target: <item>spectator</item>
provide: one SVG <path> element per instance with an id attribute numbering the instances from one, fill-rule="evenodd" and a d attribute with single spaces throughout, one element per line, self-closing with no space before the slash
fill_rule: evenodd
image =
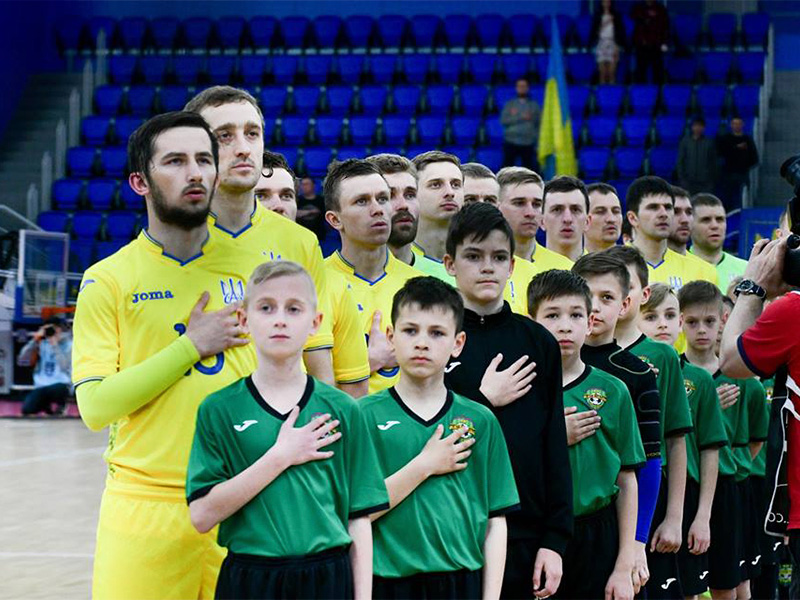
<path id="1" fill-rule="evenodd" d="M 65 323 L 61 318 L 49 318 L 45 323 L 22 348 L 17 361 L 20 366 L 34 367 L 33 379 L 34 388 L 23 401 L 22 415 L 32 415 L 43 411 L 49 414 L 63 414 L 66 410 L 66 399 L 72 393 L 71 380 L 71 363 L 72 337 L 66 330 Z M 53 403 L 57 408 L 53 412 Z"/>
<path id="2" fill-rule="evenodd" d="M 600 84 L 613 84 L 616 80 L 616 69 L 619 61 L 620 51 L 625 45 L 625 29 L 621 14 L 615 9 L 611 0 L 602 0 L 600 10 L 595 13 L 592 26 L 590 43 L 595 49 L 598 66 Z"/>
<path id="3" fill-rule="evenodd" d="M 517 159 L 521 160 L 521 165 L 535 171 L 539 169 L 535 156 L 535 149 L 538 137 L 541 113 L 540 107 L 536 101 L 529 98 L 529 85 L 527 80 L 519 79 L 516 83 L 516 89 L 517 97 L 508 101 L 503 108 L 501 115 L 501 123 L 504 128 L 504 166 L 511 166 L 516 164 Z"/>
<path id="4" fill-rule="evenodd" d="M 700 117 L 695 117 L 691 124 L 691 133 L 683 138 L 679 147 L 677 170 L 680 185 L 688 191 L 692 196 L 698 193 L 713 193 L 716 176 L 717 162 L 717 155 L 714 141 L 705 136 L 705 121 Z"/>
<path id="5" fill-rule="evenodd" d="M 748 176 L 751 169 L 758 164 L 759 159 L 758 154 L 753 138 L 744 132 L 744 120 L 738 116 L 733 116 L 730 122 L 730 132 L 723 135 L 718 139 L 717 147 L 722 163 L 722 171 L 720 181 L 720 194 L 728 211 L 740 207 L 742 190 L 748 183 Z"/>
<path id="6" fill-rule="evenodd" d="M 321 241 L 325 237 L 324 218 L 324 198 L 316 194 L 316 182 L 311 177 L 304 177 L 300 183 L 300 194 L 297 200 L 297 209 L 296 222 L 302 225 L 316 234 Z"/>
<path id="7" fill-rule="evenodd" d="M 633 43 L 635 51 L 636 61 L 635 79 L 639 83 L 646 83 L 648 69 L 652 69 L 653 81 L 658 84 L 663 83 L 664 65 L 663 56 L 667 49 L 667 44 L 669 29 L 669 17 L 663 4 L 654 0 L 646 0 L 635 5 L 632 12 L 634 23 Z"/>

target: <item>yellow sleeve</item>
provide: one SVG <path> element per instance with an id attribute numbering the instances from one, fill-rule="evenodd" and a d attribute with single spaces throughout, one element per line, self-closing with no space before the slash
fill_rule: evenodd
<path id="1" fill-rule="evenodd" d="M 321 251 L 318 244 L 306 243 L 303 248 L 305 257 L 304 266 L 310 274 L 315 284 L 317 294 L 319 299 L 325 298 L 328 292 L 328 289 Z M 304 348 L 305 351 L 318 350 L 324 348 L 331 348 L 334 343 L 333 331 L 332 330 L 333 320 L 332 315 L 325 315 L 318 331 L 314 336 L 310 337 Z M 324 313 L 325 302 L 320 302 Z"/>
<path id="2" fill-rule="evenodd" d="M 337 290 L 330 290 L 328 296 L 332 305 L 333 322 L 333 365 L 335 381 L 340 384 L 354 383 L 368 379 L 370 375 L 368 351 L 361 318 L 352 292 L 345 287 L 341 292 Z"/>

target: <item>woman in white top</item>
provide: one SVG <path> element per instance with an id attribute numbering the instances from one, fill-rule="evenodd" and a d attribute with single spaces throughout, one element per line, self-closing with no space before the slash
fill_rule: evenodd
<path id="1" fill-rule="evenodd" d="M 625 27 L 621 16 L 614 8 L 611 0 L 602 0 L 600 10 L 595 13 L 592 29 L 591 43 L 596 47 L 596 54 L 598 65 L 600 84 L 608 84 L 615 83 L 616 71 L 621 51 L 625 44 Z"/>

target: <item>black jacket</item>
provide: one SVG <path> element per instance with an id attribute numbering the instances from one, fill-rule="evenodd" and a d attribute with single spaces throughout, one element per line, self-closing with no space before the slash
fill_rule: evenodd
<path id="1" fill-rule="evenodd" d="M 465 346 L 460 356 L 450 361 L 445 378 L 447 388 L 492 408 L 504 432 L 521 501 L 521 510 L 507 515 L 509 538 L 531 540 L 562 555 L 572 534 L 573 520 L 571 471 L 568 455 L 563 407 L 560 349 L 552 335 L 532 320 L 512 312 L 507 302 L 501 312 L 483 317 L 469 310 L 465 310 L 464 329 L 467 335 Z M 527 394 L 505 407 L 494 408 L 479 391 L 481 380 L 488 365 L 498 353 L 504 354 L 499 369 L 505 369 L 525 354 L 536 363 L 536 375 Z"/>

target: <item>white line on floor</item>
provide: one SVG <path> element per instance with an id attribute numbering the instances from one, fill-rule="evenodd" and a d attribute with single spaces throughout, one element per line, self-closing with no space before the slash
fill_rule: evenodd
<path id="1" fill-rule="evenodd" d="M 89 558 L 89 559 L 93 558 L 93 554 L 79 553 L 69 553 L 47 552 L 4 552 L 0 551 L 0 558 Z"/>
<path id="2" fill-rule="evenodd" d="M 94 454 L 101 455 L 107 446 L 80 449 L 47 455 L 8 460 L 0 460 L 0 467 L 4 467 L 24 465 L 41 462 L 47 462 L 80 455 L 89 454 Z"/>

